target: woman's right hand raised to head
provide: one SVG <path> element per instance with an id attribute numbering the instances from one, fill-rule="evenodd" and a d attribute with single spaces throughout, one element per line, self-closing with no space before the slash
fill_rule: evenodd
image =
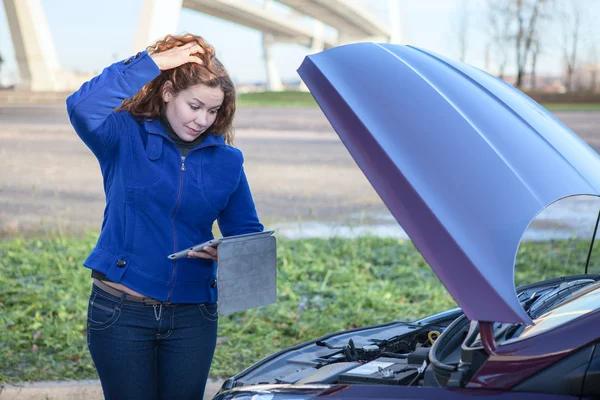
<path id="1" fill-rule="evenodd" d="M 160 70 L 166 70 L 178 67 L 189 62 L 193 62 L 201 65 L 204 64 L 203 60 L 197 56 L 192 55 L 199 53 L 204 53 L 204 49 L 197 42 L 192 42 L 160 52 L 152 54 L 151 57 Z"/>

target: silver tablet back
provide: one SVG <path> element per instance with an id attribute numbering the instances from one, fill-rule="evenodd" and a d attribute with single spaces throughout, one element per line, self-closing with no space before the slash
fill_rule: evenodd
<path id="1" fill-rule="evenodd" d="M 277 297 L 276 286 L 277 281 L 276 258 L 276 237 L 267 234 L 253 237 L 225 240 L 218 246 L 218 266 L 219 314 L 224 315 L 274 303 Z"/>

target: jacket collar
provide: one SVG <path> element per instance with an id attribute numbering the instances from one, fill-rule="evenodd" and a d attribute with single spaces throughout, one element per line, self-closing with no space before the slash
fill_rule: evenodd
<path id="1" fill-rule="evenodd" d="M 144 121 L 144 127 L 149 134 L 161 136 L 164 139 L 175 145 L 175 144 L 164 129 L 162 125 L 158 119 L 150 121 Z M 207 147 L 216 146 L 225 146 L 226 144 L 222 135 L 215 135 L 209 133 L 203 141 L 191 151 Z"/>

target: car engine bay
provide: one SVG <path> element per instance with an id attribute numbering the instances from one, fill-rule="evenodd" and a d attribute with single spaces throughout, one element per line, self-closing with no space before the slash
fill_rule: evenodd
<path id="1" fill-rule="evenodd" d="M 463 388 L 488 358 L 479 336 L 479 325 L 477 321 L 469 321 L 460 309 L 454 309 L 411 323 L 397 322 L 371 327 L 355 329 L 335 334 L 276 353 L 225 382 L 223 389 L 235 387 L 262 384 L 312 384 L 391 385 Z M 579 290 L 600 280 L 600 276 L 582 275 L 565 278 L 559 278 L 519 287 L 517 292 L 524 309 L 534 318 L 564 301 Z M 494 338 L 498 342 L 518 337 L 523 329 L 522 325 L 496 323 L 494 327 Z"/>

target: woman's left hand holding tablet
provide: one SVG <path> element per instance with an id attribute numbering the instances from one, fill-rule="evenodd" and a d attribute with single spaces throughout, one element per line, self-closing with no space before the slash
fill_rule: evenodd
<path id="1" fill-rule="evenodd" d="M 217 248 L 206 246 L 202 250 L 204 251 L 197 252 L 191 251 L 188 253 L 188 257 L 191 258 L 198 258 L 213 259 L 211 260 L 217 261 L 218 257 L 218 252 Z"/>
<path id="2" fill-rule="evenodd" d="M 189 62 L 193 62 L 199 64 L 204 64 L 201 58 L 192 54 L 204 53 L 204 49 L 196 42 L 192 42 L 181 46 L 172 48 L 164 51 L 152 54 L 151 57 L 160 70 L 166 70 L 174 68 Z"/>

